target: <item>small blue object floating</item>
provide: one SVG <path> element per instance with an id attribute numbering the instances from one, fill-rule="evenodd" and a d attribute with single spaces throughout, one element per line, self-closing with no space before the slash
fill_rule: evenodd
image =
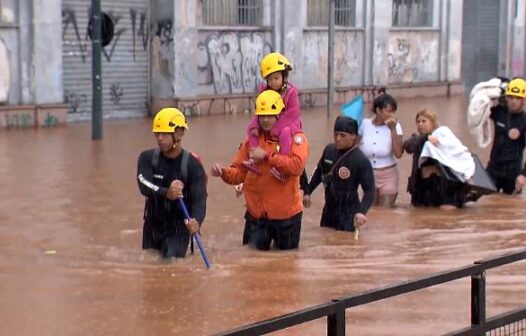
<path id="1" fill-rule="evenodd" d="M 362 96 L 358 95 L 346 103 L 340 106 L 340 114 L 343 116 L 349 117 L 357 121 L 359 125 L 361 124 L 363 117 L 364 106 L 364 102 Z"/>

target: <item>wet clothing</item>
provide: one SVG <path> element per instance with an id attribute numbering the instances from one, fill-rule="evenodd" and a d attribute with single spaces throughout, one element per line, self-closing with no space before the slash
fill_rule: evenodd
<path id="1" fill-rule="evenodd" d="M 491 109 L 491 113 L 490 118 L 495 122 L 495 134 L 488 164 L 486 170 L 494 182 L 497 189 L 509 194 L 513 193 L 515 186 L 515 179 L 521 173 L 521 169 L 526 138 L 526 115 L 523 113 L 510 113 L 506 106 L 499 105 Z M 526 175 L 526 168 L 522 173 Z"/>
<path id="2" fill-rule="evenodd" d="M 297 88 L 288 82 L 285 91 L 282 95 L 282 97 L 285 107 L 278 116 L 277 122 L 276 122 L 271 130 L 271 135 L 277 139 L 280 146 L 279 152 L 282 154 L 288 154 L 292 143 L 292 134 L 302 131 L 302 125 L 300 117 L 300 103 Z M 258 137 L 252 136 L 250 132 L 253 128 L 259 128 L 258 116 L 254 115 L 247 127 L 247 136 L 251 147 L 253 148 L 258 146 Z M 259 87 L 260 92 L 269 89 L 265 84 Z"/>
<path id="3" fill-rule="evenodd" d="M 373 169 L 374 173 L 376 192 L 380 195 L 394 195 L 398 194 L 399 180 L 399 174 L 397 166 L 393 165 L 394 166 L 378 169 Z"/>
<path id="4" fill-rule="evenodd" d="M 437 143 L 434 144 L 428 141 L 424 143 L 419 162 L 422 163 L 429 159 L 433 159 L 442 164 L 440 165 L 447 167 L 452 171 L 453 171 L 461 182 L 465 182 L 472 178 L 475 173 L 475 163 L 473 158 L 467 147 L 465 146 L 447 126 L 440 126 L 432 131 L 431 135 L 437 139 Z"/>
<path id="5" fill-rule="evenodd" d="M 507 82 L 500 78 L 492 78 L 490 80 L 476 84 L 471 91 L 469 104 L 467 110 L 467 122 L 470 133 L 474 136 L 477 143 L 480 147 L 486 147 L 492 142 L 492 127 L 490 119 L 491 109 L 495 104 L 497 98 L 503 98 L 504 88 Z"/>
<path id="6" fill-rule="evenodd" d="M 417 207 L 421 206 L 438 207 L 442 205 L 450 205 L 461 209 L 464 205 L 466 200 L 466 194 L 464 190 L 464 183 L 459 181 L 457 182 L 450 181 L 442 175 L 434 175 L 424 179 L 420 178 L 411 199 L 412 204 Z"/>
<path id="7" fill-rule="evenodd" d="M 156 163 L 154 157 L 155 149 L 142 152 L 138 160 L 137 178 L 140 191 L 146 198 L 144 213 L 143 242 L 143 249 L 153 248 L 160 250 L 163 257 L 185 257 L 187 248 L 190 240 L 190 235 L 184 223 L 185 217 L 178 200 L 170 200 L 165 197 L 172 181 L 179 180 L 184 183 L 183 194 L 186 206 L 191 217 L 196 219 L 201 225 L 204 221 L 206 212 L 206 175 L 203 167 L 199 160 L 192 154 L 183 152 L 175 158 L 168 158 L 160 154 Z M 183 160 L 187 166 L 183 169 Z M 182 158 L 187 155 L 186 160 Z"/>
<path id="8" fill-rule="evenodd" d="M 416 187 L 420 179 L 419 161 L 420 155 L 423 149 L 424 145 L 428 138 L 429 134 L 413 134 L 410 138 L 404 141 L 403 146 L 404 150 L 409 154 L 412 154 L 412 166 L 411 173 L 408 179 L 407 190 L 412 196 L 413 198 L 416 191 Z M 416 206 L 412 199 L 411 203 Z"/>
<path id="9" fill-rule="evenodd" d="M 362 152 L 358 147 L 345 150 L 338 150 L 333 143 L 326 146 L 309 183 L 308 190 L 306 194 L 310 195 L 320 183 L 323 183 L 325 190 L 325 203 L 320 223 L 321 227 L 329 227 L 343 231 L 354 231 L 354 217 L 357 213 L 361 213 L 365 215 L 373 203 L 375 195 L 375 183 L 373 171 L 370 161 Z M 358 188 L 360 185 L 364 193 L 361 202 L 358 195 Z"/>
<path id="10" fill-rule="evenodd" d="M 244 141 L 240 146 L 234 160 L 228 168 L 222 169 L 221 177 L 226 183 L 234 185 L 243 183 L 243 193 L 247 209 L 244 239 L 245 244 L 252 242 L 260 242 L 260 238 L 252 236 L 252 232 L 258 231 L 257 227 L 263 227 L 265 232 L 272 234 L 267 238 L 274 239 L 278 248 L 294 248 L 298 246 L 301 215 L 298 220 L 292 219 L 302 212 L 303 207 L 300 189 L 300 176 L 303 172 L 308 152 L 308 145 L 305 136 L 301 131 L 293 135 L 291 151 L 287 156 L 278 154 L 278 142 L 268 134 L 261 134 L 259 138 L 259 146 L 270 155 L 264 160 L 256 164 L 260 171 L 260 175 L 246 169 L 242 163 L 249 158 L 250 145 L 248 141 Z M 283 243 L 279 241 L 279 237 L 290 230 L 298 230 L 297 237 L 297 242 Z M 273 166 L 286 175 L 284 182 L 271 175 L 270 170 Z M 257 248 L 266 247 L 266 243 L 253 243 Z M 294 228 L 289 228 L 287 223 L 293 223 Z M 261 233 L 254 233 L 258 237 Z"/>
<path id="11" fill-rule="evenodd" d="M 252 247 L 261 250 L 269 250 L 271 246 L 271 242 L 274 241 L 276 248 L 283 250 L 293 249 L 298 248 L 300 239 L 302 212 L 295 215 L 289 219 L 283 220 L 271 220 L 266 218 L 258 219 L 253 218 L 248 212 L 245 215 L 246 224 L 245 225 L 243 237 L 243 245 L 247 244 Z"/>
<path id="12" fill-rule="evenodd" d="M 361 138 L 359 146 L 361 151 L 368 157 L 374 169 L 390 167 L 397 163 L 392 148 L 392 142 L 391 131 L 387 125 L 376 125 L 373 123 L 373 119 L 366 119 L 361 122 L 359 129 L 359 133 Z M 403 132 L 400 124 L 396 123 L 395 129 L 398 136 L 403 136 Z"/>
<path id="13" fill-rule="evenodd" d="M 420 156 L 429 135 L 430 134 L 414 134 L 404 142 L 404 150 L 408 153 L 413 155 L 412 169 L 410 177 L 408 179 L 407 191 L 411 194 L 411 204 L 416 207 L 421 206 L 426 206 L 437 207 L 443 205 L 450 205 L 462 208 L 465 202 L 466 190 L 464 187 L 465 184 L 459 181 L 452 181 L 447 179 L 443 174 L 439 175 L 435 174 L 427 178 L 422 178 L 419 166 Z M 432 159 L 428 159 L 420 166 L 437 165 L 438 168 L 439 163 Z"/>
<path id="14" fill-rule="evenodd" d="M 372 119 L 364 119 L 360 125 L 359 129 L 359 133 L 361 137 L 359 146 L 361 151 L 368 157 L 374 170 L 374 178 L 376 182 L 376 190 L 379 196 L 388 195 L 394 195 L 398 194 L 398 177 L 399 175 L 395 157 L 392 147 L 392 138 L 390 128 L 386 125 L 375 125 Z M 397 136 L 403 136 L 403 132 L 400 124 L 396 123 L 395 128 Z M 389 169 L 386 171 L 382 170 Z"/>

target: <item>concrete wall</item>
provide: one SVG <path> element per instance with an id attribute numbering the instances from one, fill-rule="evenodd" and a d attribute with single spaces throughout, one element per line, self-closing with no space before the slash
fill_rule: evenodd
<path id="1" fill-rule="evenodd" d="M 196 62 L 198 33 L 197 28 L 197 15 L 200 11 L 196 1 L 175 1 L 174 7 L 174 50 L 176 54 L 174 58 L 174 95 L 186 97 L 196 95 L 198 86 L 196 81 L 197 75 L 197 62 Z"/>
<path id="2" fill-rule="evenodd" d="M 174 0 L 150 0 L 150 24 L 151 30 L 150 43 L 150 69 L 151 73 L 150 88 L 150 94 L 153 99 L 171 99 L 174 95 L 175 54 L 174 47 L 174 31 L 173 27 L 174 7 Z"/>
<path id="3" fill-rule="evenodd" d="M 295 67 L 289 79 L 304 92 L 324 92 L 327 86 L 328 40 L 328 29 L 324 27 L 307 27 L 307 0 L 264 0 L 264 27 L 206 27 L 201 24 L 202 1 L 188 3 L 178 2 L 172 13 L 179 23 L 175 25 L 174 37 L 178 44 L 175 48 L 173 59 L 174 68 L 173 93 L 178 100 L 197 101 L 191 97 L 215 95 L 220 96 L 256 93 L 257 84 L 262 81 L 257 67 L 262 57 L 270 51 L 283 52 Z M 392 1 L 376 1 L 356 0 L 356 27 L 348 28 L 337 27 L 335 37 L 335 85 L 340 90 L 351 87 L 390 85 L 410 85 L 418 83 L 453 81 L 460 80 L 462 21 L 462 0 L 434 0 L 432 28 L 404 28 L 392 27 Z"/>
<path id="4" fill-rule="evenodd" d="M 444 47 L 442 51 L 443 58 L 442 69 L 444 69 L 444 74 L 441 79 L 447 81 L 454 81 L 461 80 L 462 31 L 463 2 L 454 0 L 443 0 L 443 5 L 442 10 L 445 14 L 442 16 L 444 21 L 443 26 L 442 33 L 445 38 L 443 43 Z"/>
<path id="5" fill-rule="evenodd" d="M 375 6 L 370 9 L 374 12 L 373 22 L 374 30 L 373 34 L 374 48 L 373 59 L 371 64 L 373 77 L 372 85 L 386 85 L 389 81 L 388 71 L 389 67 L 389 62 L 388 58 L 389 50 L 389 35 L 392 19 L 392 5 L 391 1 L 379 1 L 377 0 L 372 2 Z"/>
<path id="6" fill-rule="evenodd" d="M 227 31 L 200 31 L 198 39 L 197 70 L 197 83 L 199 87 L 197 93 L 203 95 L 214 95 L 252 93 L 257 92 L 257 85 L 262 82 L 259 69 L 259 63 L 265 54 L 273 51 L 271 33 L 263 31 L 245 31 L 241 30 Z"/>
<path id="7" fill-rule="evenodd" d="M 405 32 L 392 32 L 389 37 L 387 58 L 388 68 L 387 76 L 388 78 L 388 83 L 392 84 L 435 81 L 439 81 L 439 32 L 423 32 L 407 31 Z"/>
<path id="8" fill-rule="evenodd" d="M 0 41 L 0 65 L 4 70 L 0 76 L 0 103 L 5 103 L 10 105 L 25 104 L 38 104 L 59 103 L 63 101 L 62 69 L 61 12 L 61 0 L 3 0 L 1 4 Z"/>
<path id="9" fill-rule="evenodd" d="M 518 0 L 514 3 L 516 4 L 516 8 L 514 8 L 513 18 L 511 20 L 513 26 L 512 39 L 513 39 L 511 57 L 511 64 L 510 68 L 511 73 L 511 77 L 519 76 L 524 77 L 525 75 L 525 47 L 526 39 L 525 28 L 526 6 L 526 0 Z"/>
<path id="10" fill-rule="evenodd" d="M 340 87 L 353 86 L 360 86 L 363 82 L 363 55 L 362 51 L 363 45 L 363 33 L 356 31 L 337 31 L 335 35 L 334 62 L 334 77 L 335 85 Z M 303 76 L 302 87 L 306 89 L 322 89 L 327 87 L 328 69 L 328 31 L 305 31 L 303 35 L 303 47 L 304 53 L 302 59 L 302 65 L 303 69 L 311 69 L 303 72 Z"/>
<path id="11" fill-rule="evenodd" d="M 526 35 L 525 31 L 526 21 L 526 0 L 500 0 L 501 4 L 498 16 L 499 22 L 499 33 L 498 68 L 497 75 L 507 77 L 526 76 L 526 64 L 525 60 L 526 54 Z"/>
<path id="12" fill-rule="evenodd" d="M 0 33 L 0 66 L 2 70 L 0 74 L 0 104 L 18 102 L 20 99 L 20 86 L 16 83 L 20 83 L 19 72 L 19 46 L 18 42 L 19 30 L 17 26 L 19 21 L 18 16 L 18 11 L 15 0 L 1 2 Z"/>
<path id="13" fill-rule="evenodd" d="M 62 71 L 62 34 L 61 0 L 32 0 L 32 43 L 25 46 L 32 47 L 31 78 L 33 93 L 33 102 L 36 104 L 44 104 L 62 102 L 63 98 Z"/>

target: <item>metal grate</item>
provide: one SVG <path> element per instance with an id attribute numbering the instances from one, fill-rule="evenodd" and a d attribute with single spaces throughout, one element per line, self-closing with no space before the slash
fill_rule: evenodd
<path id="1" fill-rule="evenodd" d="M 398 27 L 428 27 L 432 26 L 432 8 L 433 0 L 393 0 L 393 26 Z"/>
<path id="2" fill-rule="evenodd" d="M 526 319 L 523 319 L 518 321 L 510 323 L 504 326 L 495 329 L 491 331 L 486 333 L 487 336 L 526 336 Z"/>
<path id="3" fill-rule="evenodd" d="M 308 0 L 307 15 L 308 16 L 307 21 L 308 26 L 327 26 L 329 19 L 329 0 Z M 355 26 L 356 8 L 356 0 L 335 0 L 335 26 L 344 26 L 351 27 Z"/>
<path id="4" fill-rule="evenodd" d="M 257 0 L 203 0 L 202 5 L 202 13 L 204 25 L 223 26 L 233 25 L 254 26 L 262 26 L 262 2 Z"/>

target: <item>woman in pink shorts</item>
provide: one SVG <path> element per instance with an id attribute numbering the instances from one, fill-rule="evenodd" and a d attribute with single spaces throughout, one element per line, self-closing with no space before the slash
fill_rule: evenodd
<path id="1" fill-rule="evenodd" d="M 381 94 L 373 101 L 373 111 L 376 115 L 372 118 L 363 120 L 359 129 L 359 133 L 361 137 L 359 146 L 362 151 L 369 159 L 373 167 L 376 191 L 376 204 L 387 207 L 394 207 L 398 192 L 399 176 L 395 158 L 400 158 L 403 153 L 403 134 L 401 126 L 397 121 L 394 114 L 397 109 L 397 104 L 395 99 L 391 96 L 387 94 Z"/>

